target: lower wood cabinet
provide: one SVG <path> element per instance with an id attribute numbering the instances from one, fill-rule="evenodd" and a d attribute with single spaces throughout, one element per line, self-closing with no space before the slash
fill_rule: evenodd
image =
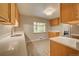
<path id="1" fill-rule="evenodd" d="M 50 42 L 50 56 L 63 56 L 67 55 L 67 51 L 66 51 L 65 47 L 55 42 L 51 41 Z"/>
<path id="2" fill-rule="evenodd" d="M 59 36 L 60 32 L 48 32 L 48 36 L 49 38 Z"/>
<path id="3" fill-rule="evenodd" d="M 79 51 L 76 50 L 68 47 L 66 48 L 67 52 L 67 56 L 79 56 Z"/>
<path id="4" fill-rule="evenodd" d="M 50 56 L 78 56 L 79 55 L 79 51 L 76 50 L 66 46 L 53 41 L 50 41 Z"/>

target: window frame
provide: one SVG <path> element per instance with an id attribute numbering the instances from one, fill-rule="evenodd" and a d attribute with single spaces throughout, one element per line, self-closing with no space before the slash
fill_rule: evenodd
<path id="1" fill-rule="evenodd" d="M 46 31 L 46 23 L 43 22 L 33 22 L 33 29 L 33 33 L 45 33 Z M 40 31 L 37 29 L 41 27 L 45 28 L 42 30 L 44 31 Z M 35 28 L 36 26 L 36 32 L 35 30 L 34 26 Z M 34 25 L 34 23 L 36 23 L 36 25 Z"/>

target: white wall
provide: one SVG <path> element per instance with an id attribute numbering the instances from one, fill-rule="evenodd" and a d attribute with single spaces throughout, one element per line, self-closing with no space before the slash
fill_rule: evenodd
<path id="1" fill-rule="evenodd" d="M 61 32 L 60 35 L 64 35 L 63 34 L 64 31 L 69 31 L 70 29 L 70 25 L 68 24 L 61 24 L 57 26 L 51 26 L 49 30 L 49 32 Z"/>
<path id="2" fill-rule="evenodd" d="M 11 32 L 11 26 L 9 25 L 1 25 L 0 23 L 0 39 L 1 37 L 1 36 L 6 35 L 6 34 Z"/>
<path id="3" fill-rule="evenodd" d="M 38 34 L 34 33 L 33 32 L 33 22 L 37 21 L 38 22 L 42 22 L 46 23 L 46 31 L 47 31 L 48 21 L 42 18 L 34 17 L 28 16 L 24 16 L 24 15 L 20 18 L 24 21 L 23 22 L 24 31 L 26 35 L 29 39 L 31 41 L 36 40 L 40 40 L 40 38 L 47 39 L 48 37 L 48 36 L 47 32 L 45 33 L 36 33 Z"/>
<path id="4" fill-rule="evenodd" d="M 12 25 L 4 25 L 0 24 L 0 38 L 1 38 L 6 35 L 6 34 L 11 33 Z M 22 23 L 20 22 L 20 27 L 16 27 L 16 29 L 15 27 L 16 31 L 22 31 L 23 27 L 22 29 Z M 22 20 L 18 20 L 20 21 Z"/>
<path id="5" fill-rule="evenodd" d="M 71 34 L 79 34 L 79 25 L 72 25 L 71 28 Z"/>

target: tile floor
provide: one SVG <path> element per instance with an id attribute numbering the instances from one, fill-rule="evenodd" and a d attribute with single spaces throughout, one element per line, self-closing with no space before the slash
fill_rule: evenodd
<path id="1" fill-rule="evenodd" d="M 48 39 L 44 40 L 41 40 L 32 42 L 28 42 L 27 45 L 28 55 L 31 56 L 49 56 L 50 52 L 49 53 L 50 47 L 49 48 L 50 44 L 50 40 L 46 40 Z"/>

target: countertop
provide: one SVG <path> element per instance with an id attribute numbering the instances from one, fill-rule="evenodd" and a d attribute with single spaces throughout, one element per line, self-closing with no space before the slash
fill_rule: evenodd
<path id="1" fill-rule="evenodd" d="M 22 32 L 18 32 L 17 31 L 16 36 L 11 37 L 10 33 L 3 35 L 5 36 L 0 37 L 0 55 L 6 55 L 4 56 L 8 55 L 11 56 L 9 55 L 15 56 L 13 55 L 20 56 L 24 55 L 22 56 L 27 55 L 26 47 L 24 33 Z"/>
<path id="2" fill-rule="evenodd" d="M 70 34 L 74 36 L 79 36 L 79 34 Z"/>
<path id="3" fill-rule="evenodd" d="M 74 49 L 79 51 L 79 44 L 76 43 L 79 43 L 79 40 L 77 39 L 65 37 L 59 36 L 57 37 L 48 38 L 52 41 L 55 41 L 56 42 L 64 45 Z"/>

